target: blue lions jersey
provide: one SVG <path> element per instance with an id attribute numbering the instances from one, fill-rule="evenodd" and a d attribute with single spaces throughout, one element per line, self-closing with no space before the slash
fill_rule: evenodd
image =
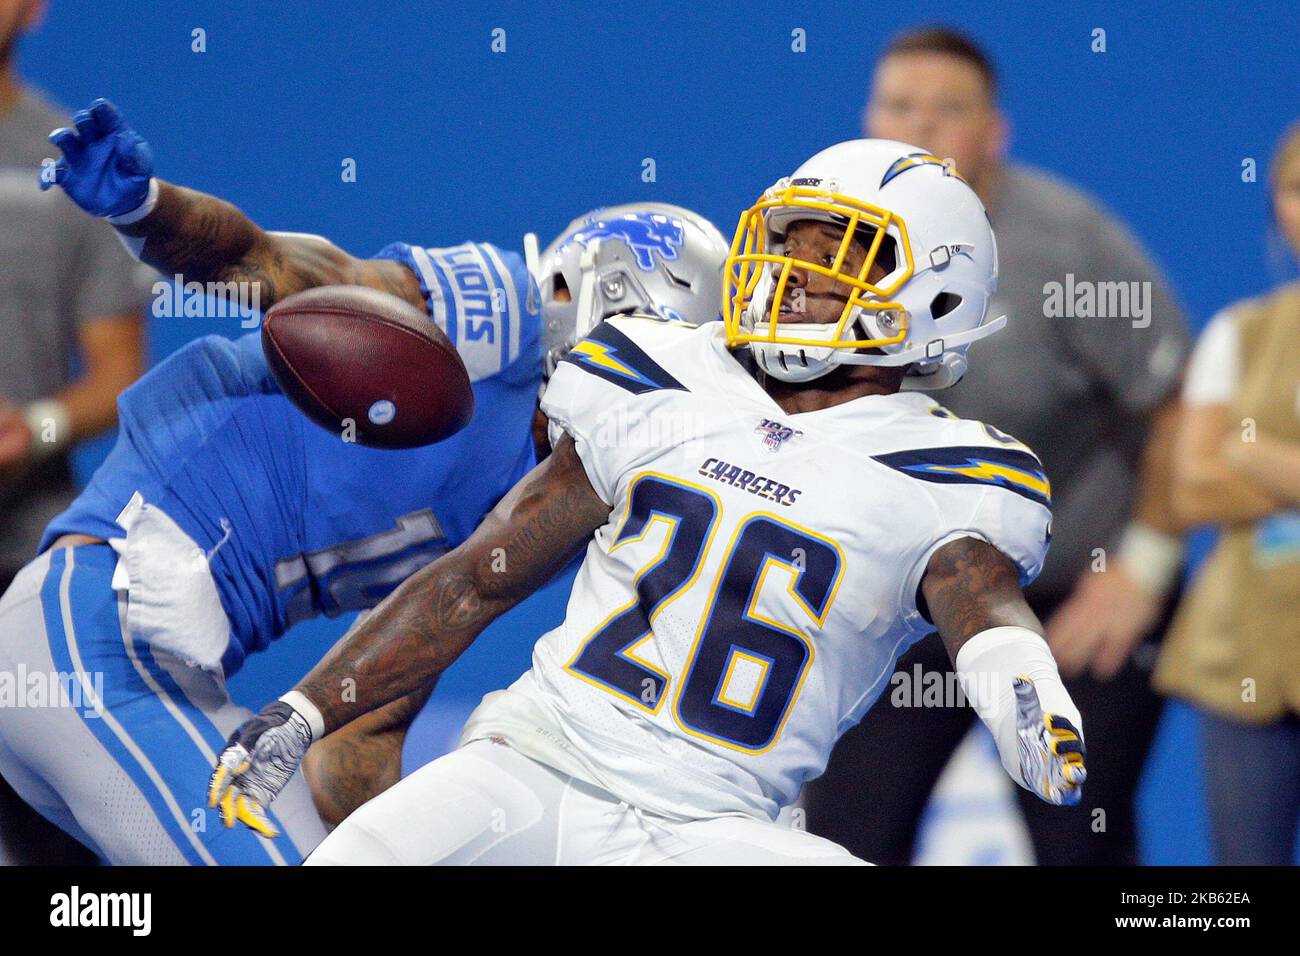
<path id="1" fill-rule="evenodd" d="M 536 463 L 530 428 L 540 381 L 540 312 L 537 294 L 521 256 L 484 244 L 469 243 L 441 250 L 393 244 L 378 254 L 404 263 L 417 274 L 430 316 L 455 344 L 471 376 L 476 408 L 472 422 L 455 436 L 432 447 L 399 451 L 361 447 L 306 420 L 280 392 L 266 364 L 257 332 L 233 341 L 215 335 L 193 341 L 151 370 L 119 398 L 119 440 L 82 495 L 46 529 L 42 551 L 60 534 L 77 532 L 115 539 L 124 533 L 116 520 L 135 492 L 170 516 L 209 556 L 210 569 L 230 622 L 230 642 L 222 662 L 228 675 L 300 619 L 372 607 L 409 575 L 466 539 L 500 498 Z"/>

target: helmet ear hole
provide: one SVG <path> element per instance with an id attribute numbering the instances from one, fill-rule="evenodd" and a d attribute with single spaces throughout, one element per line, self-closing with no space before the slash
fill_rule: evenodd
<path id="1" fill-rule="evenodd" d="M 941 292 L 933 298 L 930 306 L 931 316 L 936 320 L 948 314 L 958 308 L 963 300 L 958 294 L 947 292 Z"/>

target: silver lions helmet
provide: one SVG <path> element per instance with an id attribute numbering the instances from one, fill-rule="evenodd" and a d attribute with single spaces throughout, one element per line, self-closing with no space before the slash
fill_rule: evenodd
<path id="1" fill-rule="evenodd" d="M 730 248 L 717 228 L 705 218 L 683 207 L 654 202 L 627 204 L 597 209 L 574 220 L 539 256 L 535 234 L 524 237 L 528 267 L 539 287 L 543 316 L 544 378 L 548 379 L 562 355 L 597 324 L 610 316 L 638 312 L 652 314 L 666 320 L 698 325 L 721 318 L 722 269 Z"/>

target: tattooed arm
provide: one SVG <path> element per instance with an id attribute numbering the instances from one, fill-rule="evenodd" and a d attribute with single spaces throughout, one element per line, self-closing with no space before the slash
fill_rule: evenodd
<path id="1" fill-rule="evenodd" d="M 271 837 L 277 832 L 264 809 L 288 782 L 313 742 L 364 715 L 427 687 L 454 662 L 488 624 L 543 585 L 571 559 L 609 517 L 610 509 L 593 490 L 572 439 L 566 435 L 549 457 L 526 476 L 503 499 L 466 542 L 407 579 L 365 619 L 343 637 L 297 687 L 235 730 L 222 752 L 209 783 L 209 806 L 220 807 L 226 826 L 241 822 Z"/>
<path id="2" fill-rule="evenodd" d="M 608 518 L 610 509 L 593 490 L 571 438 L 565 437 L 552 455 L 515 486 L 465 543 L 409 578 L 364 621 L 329 652 L 295 689 L 319 708 L 327 732 L 422 687 L 445 670 L 488 624 L 537 589 L 564 567 Z M 355 694 L 341 695 L 344 686 L 355 687 Z"/>
<path id="3" fill-rule="evenodd" d="M 1019 575 L 1010 559 L 991 544 L 976 538 L 964 537 L 943 546 L 931 558 L 921 582 L 921 592 L 929 611 L 929 618 L 937 627 L 951 658 L 955 661 L 962 646 L 977 633 L 999 626 L 1019 626 L 1041 635 L 1044 629 L 1025 600 L 1019 584 Z"/>
<path id="4" fill-rule="evenodd" d="M 91 215 L 110 219 L 139 257 L 168 276 L 179 274 L 187 281 L 223 283 L 259 283 L 259 304 L 265 309 L 287 295 L 307 288 L 332 284 L 358 284 L 390 292 L 423 309 L 424 303 L 415 274 L 396 261 L 356 259 L 319 237 L 263 231 L 231 203 L 154 178 L 151 149 L 113 104 L 101 98 L 74 116 L 74 127 L 55 130 L 49 140 L 64 153 L 50 171 L 43 164 L 40 185 L 45 190 L 57 183 L 74 203 Z"/>
<path id="5" fill-rule="evenodd" d="M 153 212 L 136 223 L 117 227 L 125 236 L 146 239 L 139 258 L 167 275 L 181 274 L 186 281 L 259 283 L 259 303 L 264 309 L 292 293 L 321 285 L 350 284 L 367 286 L 394 294 L 423 310 L 425 305 L 415 274 L 395 260 L 358 260 L 321 237 L 290 233 L 265 232 L 234 205 L 216 197 L 158 180 L 158 200 Z"/>
<path id="6" fill-rule="evenodd" d="M 1056 665 L 1042 636 L 1044 630 L 1022 595 L 1016 566 L 1001 551 L 984 541 L 966 536 L 942 547 L 933 554 L 921 583 L 922 596 L 952 658 L 965 695 L 995 737 L 1004 768 L 1015 781 L 1050 804 L 1078 804 L 1086 776 L 1081 718 L 1059 676 Z"/>

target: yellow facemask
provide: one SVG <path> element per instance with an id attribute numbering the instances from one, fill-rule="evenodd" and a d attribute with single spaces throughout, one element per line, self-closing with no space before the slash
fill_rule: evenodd
<path id="1" fill-rule="evenodd" d="M 891 297 L 913 276 L 914 264 L 904 220 L 889 211 L 835 192 L 793 184 L 768 190 L 754 205 L 741 215 L 724 271 L 723 315 L 728 346 L 734 347 L 759 341 L 801 347 L 827 347 L 856 350 L 894 345 L 905 341 L 909 326 L 906 309 Z M 780 323 L 779 312 L 791 271 L 795 267 L 831 278 L 849 287 L 849 295 L 830 339 L 812 339 L 798 335 L 798 323 Z M 811 214 L 806 218 L 844 223 L 844 233 L 834 262 L 828 266 L 767 251 L 770 246 L 765 214 L 775 209 L 807 209 Z M 896 331 L 888 337 L 869 339 L 843 339 L 844 331 L 857 308 L 879 312 L 890 310 L 897 311 Z M 763 274 L 774 266 L 780 266 L 766 318 L 767 331 L 753 331 L 744 321 Z M 889 284 L 882 287 L 867 281 L 890 227 L 896 229 L 896 245 L 905 265 L 901 270 L 895 269 Z M 857 274 L 842 271 L 859 226 L 875 227 L 875 236 Z"/>

